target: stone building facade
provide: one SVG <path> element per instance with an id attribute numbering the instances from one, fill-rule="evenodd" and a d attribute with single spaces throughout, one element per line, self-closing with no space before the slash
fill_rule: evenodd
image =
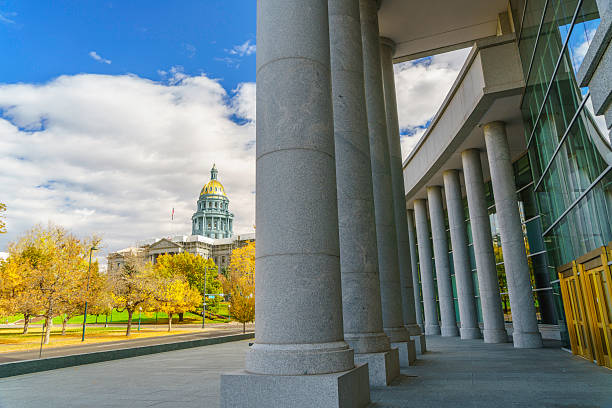
<path id="1" fill-rule="evenodd" d="M 229 210 L 229 199 L 222 184 L 218 180 L 218 170 L 214 164 L 211 171 L 211 179 L 202 189 L 198 198 L 196 211 L 192 217 L 192 235 L 182 235 L 153 239 L 141 242 L 134 247 L 127 248 L 111 253 L 107 256 L 108 270 L 113 271 L 122 266 L 127 255 L 136 256 L 144 262 L 150 262 L 155 264 L 158 257 L 163 254 L 174 254 L 185 252 L 198 255 L 213 260 L 220 270 L 228 266 L 230 262 L 231 252 L 235 249 L 255 240 L 255 233 L 233 235 L 233 220 L 234 216 Z"/>
<path id="2" fill-rule="evenodd" d="M 601 306 L 612 304 L 612 153 L 609 135 L 612 127 L 612 0 L 431 0 L 424 2 L 400 0 L 271 0 L 257 2 L 257 189 L 256 324 L 255 341 L 246 354 L 245 370 L 221 375 L 221 407 L 305 407 L 365 407 L 370 403 L 369 386 L 386 386 L 414 361 L 414 349 L 425 351 L 423 334 L 451 336 L 491 343 L 512 342 L 515 348 L 541 348 L 546 326 L 556 326 L 556 336 L 575 353 L 601 365 L 612 365 L 612 311 Z M 394 64 L 470 47 L 470 52 L 447 96 L 413 151 L 402 162 Z M 594 311 L 587 320 L 579 310 Z"/>

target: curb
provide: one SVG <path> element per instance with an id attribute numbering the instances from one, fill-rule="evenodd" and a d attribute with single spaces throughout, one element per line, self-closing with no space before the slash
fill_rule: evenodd
<path id="1" fill-rule="evenodd" d="M 46 358 L 33 360 L 27 360 L 0 364 L 0 378 L 4 378 L 14 376 L 56 369 L 120 359 L 165 352 L 243 340 L 254 338 L 254 333 L 246 333 L 226 336 L 153 345 L 119 349 L 113 350 Z"/>

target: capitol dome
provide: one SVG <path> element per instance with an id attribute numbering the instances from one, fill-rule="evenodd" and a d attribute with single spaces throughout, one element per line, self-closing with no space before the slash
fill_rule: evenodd
<path id="1" fill-rule="evenodd" d="M 205 195 L 219 195 L 226 196 L 223 185 L 218 181 L 213 179 L 214 180 L 211 180 L 203 187 L 201 191 L 200 196 Z"/>
<path id="2" fill-rule="evenodd" d="M 233 219 L 234 215 L 229 211 L 229 199 L 226 194 L 223 185 L 217 180 L 218 170 L 214 164 L 211 170 L 211 179 L 202 189 L 198 198 L 196 211 L 192 217 L 192 235 L 201 235 L 215 239 L 230 238 L 233 233 Z"/>

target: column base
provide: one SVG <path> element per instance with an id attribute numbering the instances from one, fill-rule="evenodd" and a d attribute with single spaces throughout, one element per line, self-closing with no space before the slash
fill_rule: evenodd
<path id="1" fill-rule="evenodd" d="M 411 336 L 411 340 L 413 340 L 415 344 L 415 347 L 417 355 L 421 355 L 425 353 L 426 353 L 426 338 L 424 334 L 420 334 L 422 335 L 415 336 Z"/>
<path id="2" fill-rule="evenodd" d="M 338 373 L 314 375 L 280 375 L 254 374 L 244 371 L 239 371 L 221 375 L 221 408 L 228 408 L 241 407 L 252 408 L 267 407 L 274 408 L 307 407 L 305 406 L 332 408 L 366 407 L 370 401 L 367 364 L 361 364 L 350 370 Z"/>
<path id="3" fill-rule="evenodd" d="M 417 336 L 422 334 L 423 333 L 420 327 L 416 324 L 411 324 L 413 325 L 406 325 L 404 326 L 407 330 L 410 336 Z"/>
<path id="4" fill-rule="evenodd" d="M 441 333 L 440 326 L 438 325 L 426 325 L 425 330 L 425 334 L 428 335 L 440 335 Z"/>
<path id="5" fill-rule="evenodd" d="M 483 332 L 484 343 L 508 343 L 508 335 L 505 329 L 496 329 L 490 330 L 484 329 Z"/>
<path id="6" fill-rule="evenodd" d="M 464 327 L 460 328 L 460 335 L 461 339 L 469 340 L 470 339 L 478 339 L 482 338 L 482 334 L 480 328 L 462 328 Z"/>
<path id="7" fill-rule="evenodd" d="M 355 365 L 367 364 L 369 375 L 369 384 L 372 386 L 386 386 L 399 376 L 400 372 L 399 354 L 398 349 L 392 348 L 385 352 L 373 353 L 355 354 Z"/>
<path id="8" fill-rule="evenodd" d="M 540 332 L 524 332 L 518 333 L 515 331 L 512 335 L 514 348 L 539 348 L 543 347 L 542 338 Z"/>
<path id="9" fill-rule="evenodd" d="M 400 367 L 408 367 L 414 365 L 416 358 L 416 353 L 415 342 L 412 340 L 405 342 L 391 343 L 391 348 L 397 348 L 399 353 L 399 357 Z"/>
<path id="10" fill-rule="evenodd" d="M 441 327 L 441 335 L 444 337 L 454 337 L 459 336 L 459 331 L 457 327 L 458 326 L 449 326 L 445 327 Z"/>

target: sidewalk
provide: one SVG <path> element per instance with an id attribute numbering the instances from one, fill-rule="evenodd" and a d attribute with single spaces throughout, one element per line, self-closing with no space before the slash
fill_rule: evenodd
<path id="1" fill-rule="evenodd" d="M 389 387 L 376 387 L 371 390 L 372 408 L 428 407 L 443 408 L 468 407 L 473 408 L 538 407 L 612 407 L 612 372 L 561 350 L 554 343 L 546 342 L 555 348 L 533 349 L 514 349 L 511 344 L 485 344 L 480 340 L 461 340 L 456 337 L 427 336 L 429 352 L 419 357 L 418 365 L 401 370 L 402 376 Z M 47 407 L 80 408 L 99 407 L 214 408 L 219 407 L 220 373 L 244 369 L 244 362 L 249 340 L 164 353 L 67 368 L 0 379 L 0 408 L 34 408 Z"/>

